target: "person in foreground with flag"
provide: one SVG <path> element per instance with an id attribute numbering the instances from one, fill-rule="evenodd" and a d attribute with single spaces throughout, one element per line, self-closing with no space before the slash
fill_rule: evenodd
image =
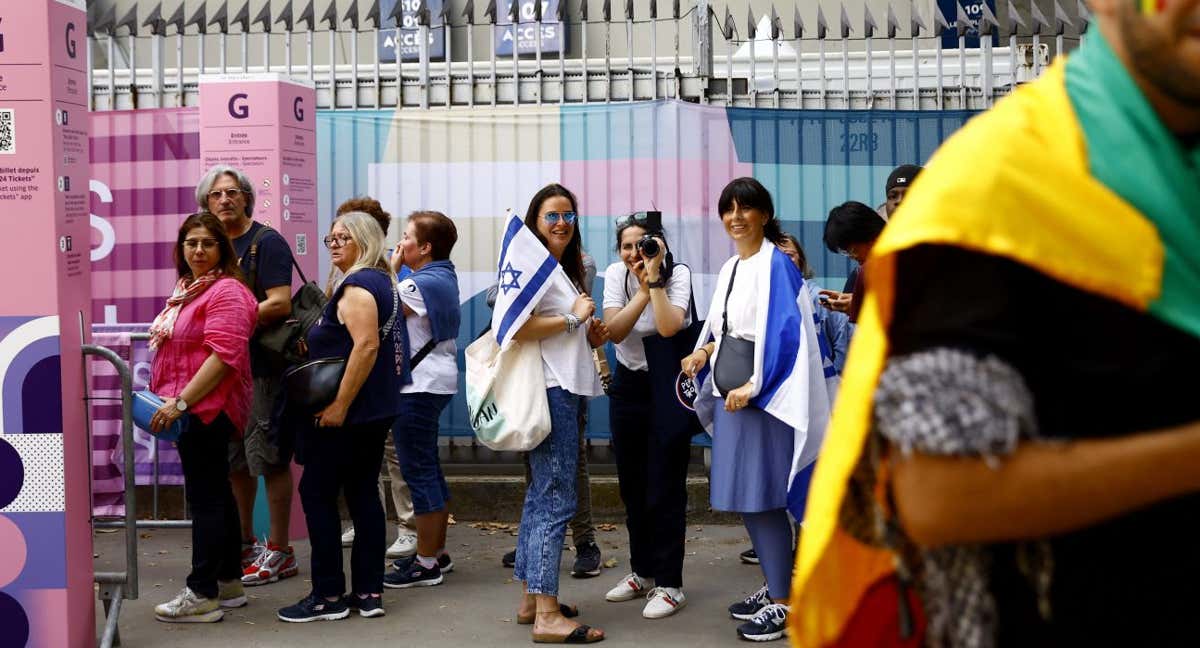
<path id="1" fill-rule="evenodd" d="M 528 453 L 531 481 L 526 493 L 518 537 L 514 578 L 525 583 L 517 617 L 518 624 L 531 624 L 534 643 L 593 643 L 605 638 L 603 631 L 568 620 L 579 611 L 558 601 L 559 563 L 567 525 L 576 508 L 575 484 L 579 411 L 588 397 L 600 395 L 601 387 L 592 361 L 591 342 L 603 343 L 605 326 L 592 318 L 596 305 L 583 289 L 584 275 L 576 196 L 560 184 L 549 184 L 533 196 L 523 221 L 514 215 L 506 226 L 499 263 L 499 287 L 491 328 L 501 349 L 515 341 L 540 343 L 550 421 L 550 434 Z"/>
<path id="2" fill-rule="evenodd" d="M 1096 23 L 1076 52 L 966 126 L 936 153 L 871 251 L 866 296 L 828 436 L 814 475 L 794 582 L 791 634 L 795 646 L 891 646 L 1194 645 L 1200 510 L 1200 404 L 1195 397 L 1195 368 L 1200 365 L 1200 1 L 1092 0 Z M 1067 335 L 1045 336 L 1045 320 Z"/>
<path id="3" fill-rule="evenodd" d="M 809 296 L 798 268 L 776 245 L 784 239 L 770 194 L 756 179 L 746 177 L 733 180 L 723 189 L 718 206 L 725 229 L 737 251 L 720 270 L 705 328 L 698 337 L 696 350 L 681 361 L 683 372 L 703 386 L 710 378 L 713 388 L 702 388 L 695 407 L 713 436 L 710 488 L 713 509 L 741 513 L 768 584 L 749 598 L 730 607 L 731 615 L 746 622 L 737 629 L 739 637 L 756 641 L 780 639 L 785 631 L 793 556 L 793 526 L 791 518 L 803 520 L 804 469 L 815 459 L 829 414 L 829 394 Z"/>

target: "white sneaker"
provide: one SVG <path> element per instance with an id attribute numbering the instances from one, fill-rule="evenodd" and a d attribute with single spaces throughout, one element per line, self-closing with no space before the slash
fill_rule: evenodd
<path id="1" fill-rule="evenodd" d="M 341 542 L 343 547 L 349 547 L 353 544 L 355 537 L 355 530 L 353 526 L 351 526 L 345 531 L 344 531 L 341 537 Z"/>
<path id="2" fill-rule="evenodd" d="M 681 589 L 666 587 L 655 587 L 647 596 L 648 601 L 643 610 L 642 617 L 649 619 L 659 619 L 672 615 L 686 604 L 686 599 Z"/>
<path id="3" fill-rule="evenodd" d="M 614 602 L 619 602 L 628 601 L 643 596 L 647 590 L 647 586 L 646 579 L 642 578 L 635 573 L 630 573 L 622 579 L 622 581 L 608 591 L 605 597 L 607 601 Z"/>
<path id="4" fill-rule="evenodd" d="M 391 559 L 396 559 L 415 555 L 417 548 L 417 536 L 403 533 L 386 549 L 386 558 Z"/>
<path id="5" fill-rule="evenodd" d="M 243 584 L 240 578 L 228 581 L 218 581 L 219 595 L 219 604 L 222 609 L 239 608 L 247 605 L 248 601 L 245 593 Z"/>
<path id="6" fill-rule="evenodd" d="M 212 599 L 200 596 L 186 586 L 171 600 L 155 607 L 155 616 L 157 620 L 170 623 L 209 623 L 220 621 L 223 617 L 224 611 L 220 608 L 218 599 Z"/>

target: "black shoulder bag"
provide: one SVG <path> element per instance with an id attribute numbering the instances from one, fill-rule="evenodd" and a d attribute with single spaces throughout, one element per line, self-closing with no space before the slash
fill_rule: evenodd
<path id="1" fill-rule="evenodd" d="M 291 315 L 260 330 L 254 339 L 263 356 L 274 367 L 281 368 L 302 362 L 306 357 L 301 344 L 309 330 L 321 315 L 322 310 L 328 300 L 323 291 L 316 283 L 308 281 L 292 254 L 291 264 L 302 280 L 302 285 L 291 298 Z M 257 250 L 259 239 L 273 228 L 264 225 L 255 236 L 249 250 L 250 258 L 249 285 L 259 299 L 265 299 L 265 290 L 261 295 L 256 284 L 258 267 Z"/>
<path id="2" fill-rule="evenodd" d="M 308 361 L 291 368 L 284 374 L 283 381 L 289 407 L 294 406 L 310 414 L 320 411 L 336 398 L 345 369 L 346 357 L 326 357 Z M 379 330 L 381 340 L 389 334 L 396 321 L 400 301 L 396 284 L 392 281 L 393 306 L 391 316 Z"/>
<path id="3" fill-rule="evenodd" d="M 755 342 L 728 336 L 728 302 L 733 287 L 740 258 L 733 267 L 726 293 L 723 312 L 722 333 L 719 350 L 717 352 L 712 373 L 713 382 L 722 398 L 727 396 L 729 392 L 746 384 L 752 375 L 754 367 Z"/>

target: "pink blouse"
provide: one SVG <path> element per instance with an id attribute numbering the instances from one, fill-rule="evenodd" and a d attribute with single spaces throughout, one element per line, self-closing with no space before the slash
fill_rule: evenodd
<path id="1" fill-rule="evenodd" d="M 251 401 L 252 387 L 249 353 L 249 341 L 257 321 L 257 302 L 251 292 L 238 280 L 226 277 L 217 281 L 198 297 L 183 307 L 176 321 L 172 335 L 158 350 L 152 362 L 151 390 L 163 398 L 176 397 L 194 376 L 211 353 L 215 352 L 230 369 L 217 386 L 197 402 L 188 404 L 188 410 L 206 424 L 211 423 L 221 411 L 226 413 L 236 428 L 239 438 L 246 424 Z"/>

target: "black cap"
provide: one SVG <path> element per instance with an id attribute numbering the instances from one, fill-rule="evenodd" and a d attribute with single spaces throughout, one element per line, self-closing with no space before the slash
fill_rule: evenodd
<path id="1" fill-rule="evenodd" d="M 923 169 L 923 167 L 916 165 L 906 164 L 895 168 L 890 174 L 887 179 L 885 191 L 889 191 L 893 188 L 898 187 L 905 187 L 909 186 Z"/>

